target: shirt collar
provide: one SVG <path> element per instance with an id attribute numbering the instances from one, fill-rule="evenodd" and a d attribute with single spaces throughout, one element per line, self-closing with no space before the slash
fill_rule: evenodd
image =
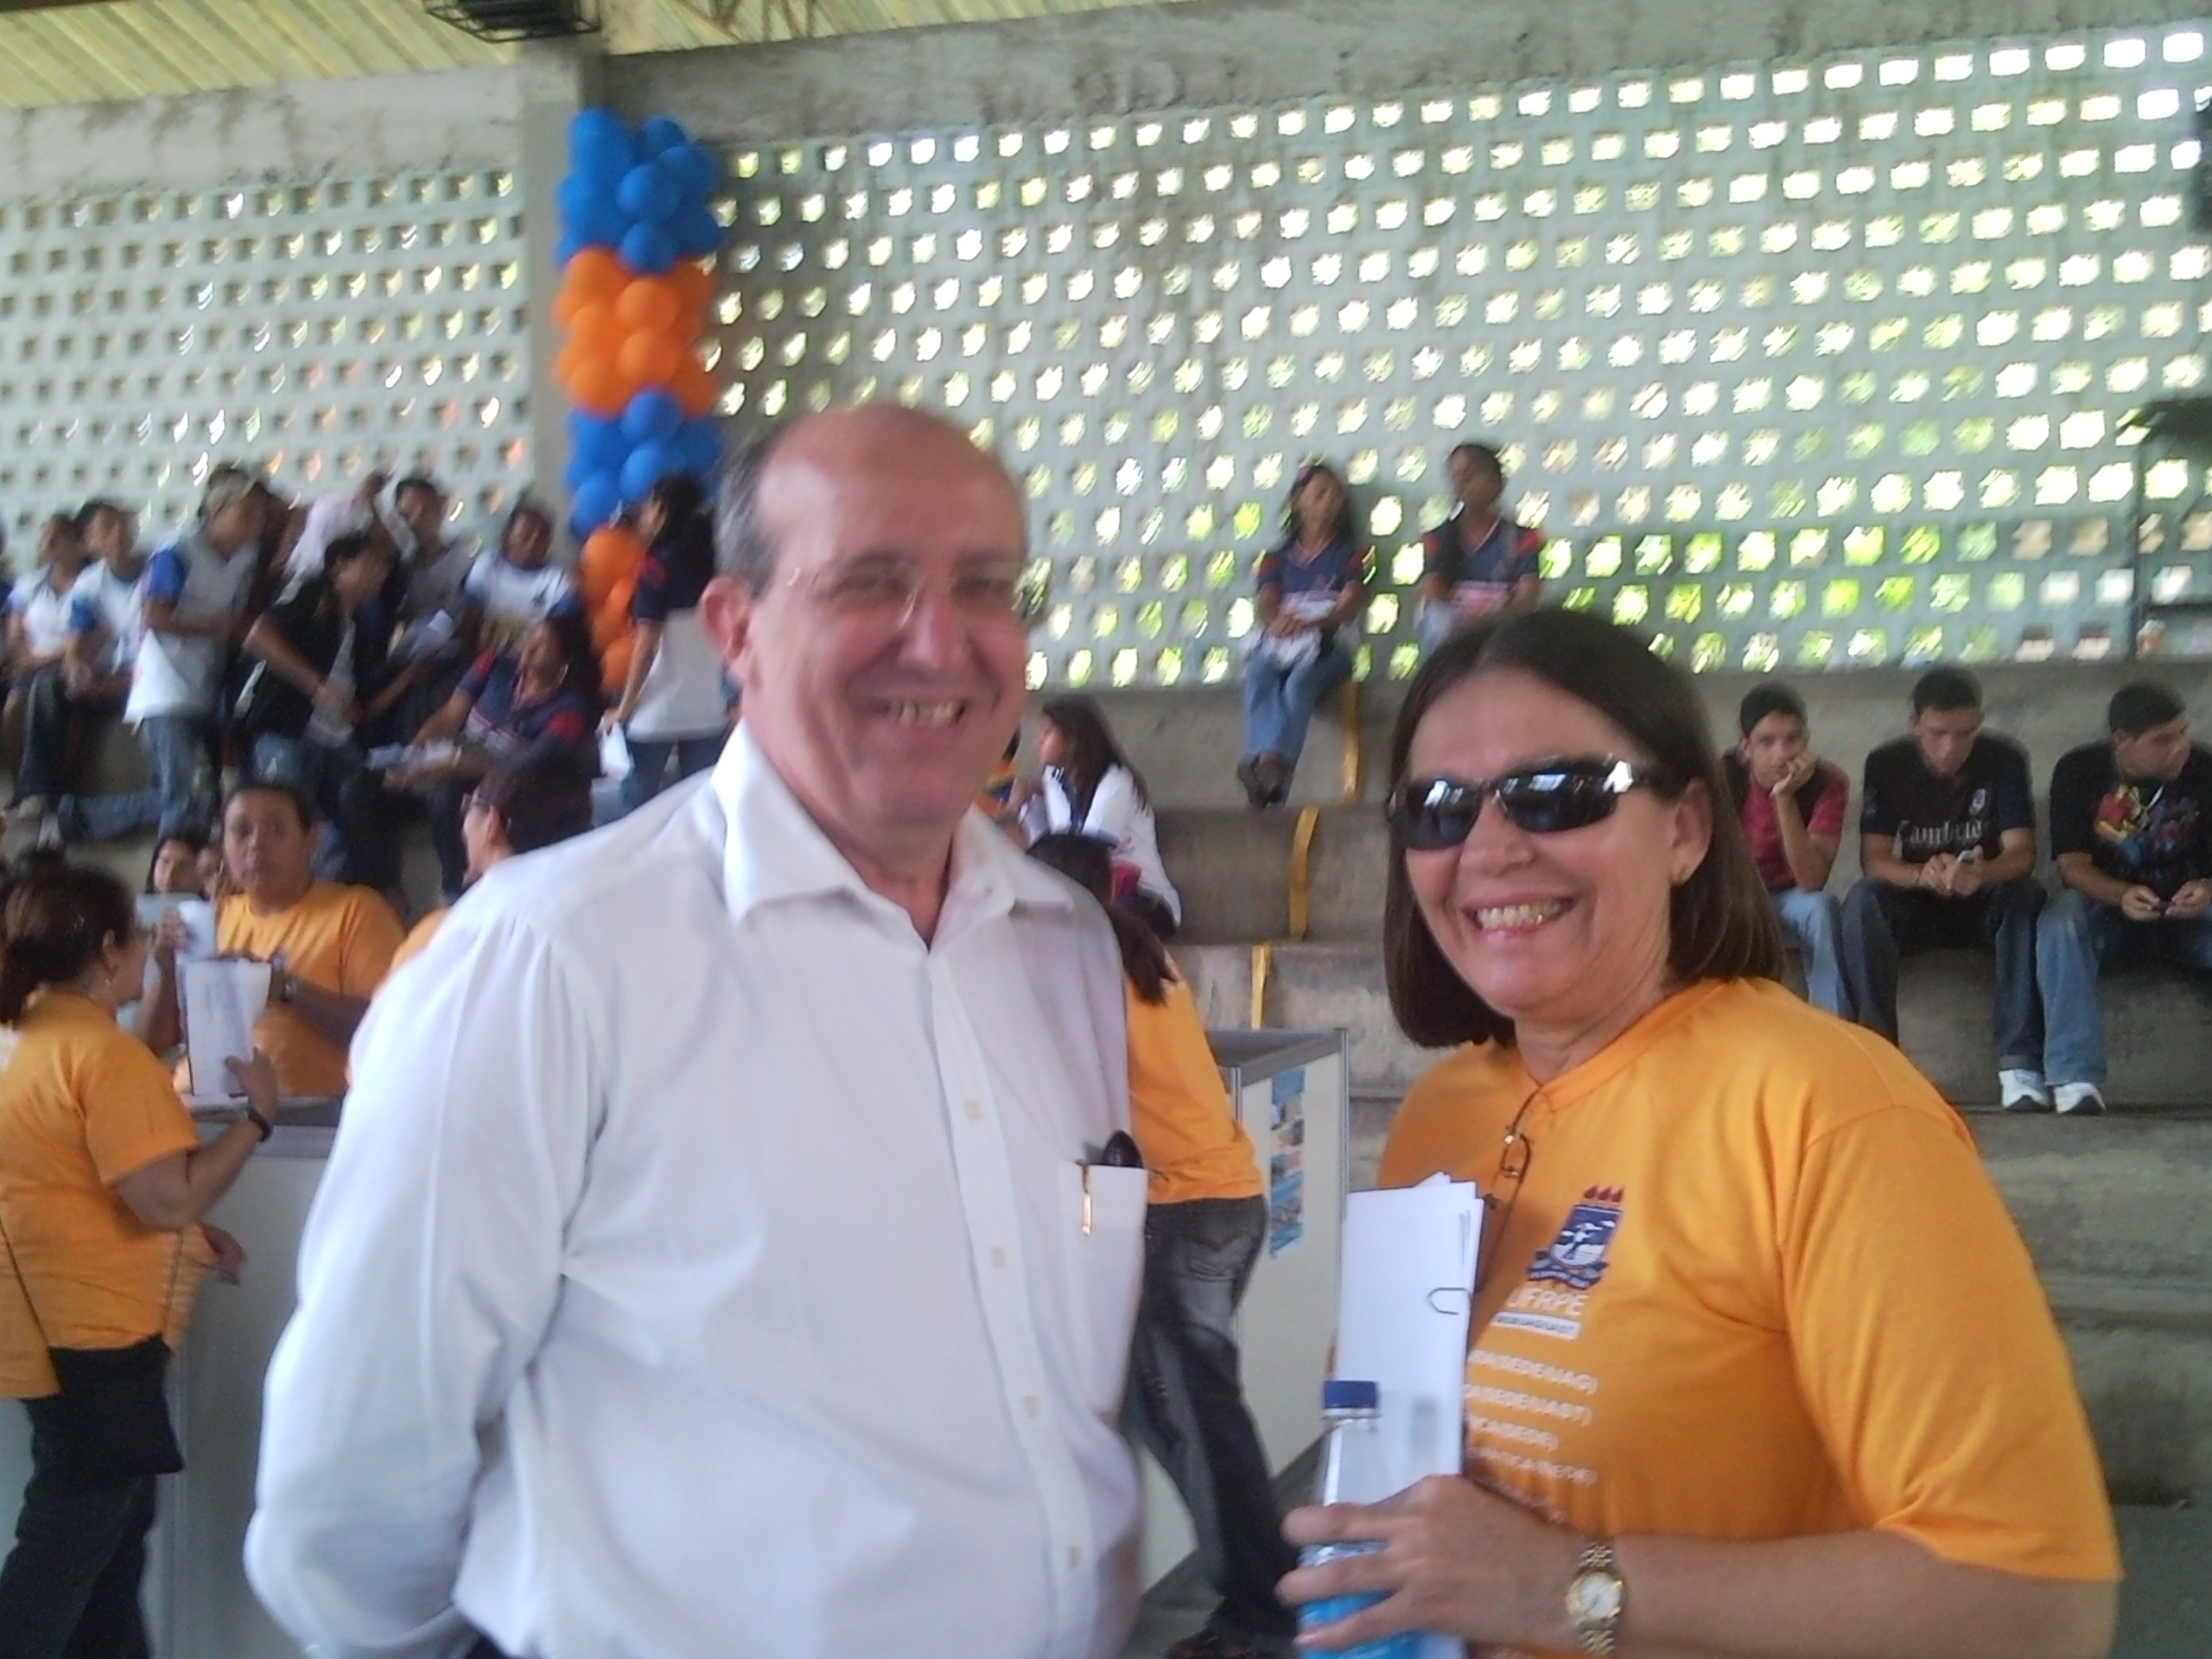
<path id="1" fill-rule="evenodd" d="M 741 921 L 761 905 L 845 894 L 868 912 L 906 919 L 894 902 L 872 891 L 817 825 L 759 747 L 741 719 L 712 775 L 711 788 L 721 807 L 726 828 L 723 852 L 723 894 L 733 918 Z M 1022 855 L 979 813 L 970 810 L 957 827 L 952 854 L 952 875 L 936 937 L 941 943 L 979 922 L 1022 906 L 1072 910 L 1075 890 Z"/>

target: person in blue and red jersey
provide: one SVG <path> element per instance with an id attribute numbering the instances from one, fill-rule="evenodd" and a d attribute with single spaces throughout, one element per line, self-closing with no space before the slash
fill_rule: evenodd
<path id="1" fill-rule="evenodd" d="M 1452 448 L 1446 464 L 1456 501 L 1452 517 L 1424 535 L 1419 635 L 1424 655 L 1475 619 L 1499 610 L 1531 608 L 1540 599 L 1541 533 L 1513 520 L 1502 508 L 1505 477 L 1498 452 L 1486 443 L 1464 442 Z"/>

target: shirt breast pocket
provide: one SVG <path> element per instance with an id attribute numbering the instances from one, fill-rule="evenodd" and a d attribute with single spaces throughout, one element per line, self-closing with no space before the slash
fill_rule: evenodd
<path id="1" fill-rule="evenodd" d="M 1109 1417 L 1118 1412 L 1141 1283 L 1148 1176 L 1145 1169 L 1070 1162 L 1059 1166 L 1059 1208 L 1065 1247 L 1063 1251 L 1083 1395 L 1094 1410 Z"/>

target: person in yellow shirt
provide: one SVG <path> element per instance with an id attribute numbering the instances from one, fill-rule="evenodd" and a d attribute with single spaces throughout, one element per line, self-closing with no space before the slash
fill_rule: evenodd
<path id="1" fill-rule="evenodd" d="M 1382 1599 L 1306 1633 L 1325 1650 L 1420 1629 L 1501 1654 L 1723 1653 L 1751 1659 L 1850 1656 L 2102 1659 L 2113 1637 L 2120 1561 L 2094 1444 L 2035 1268 L 1960 1119 L 1889 1043 L 1802 1004 L 1779 985 L 1779 932 L 1724 782 L 1698 693 L 1639 638 L 1587 613 L 1547 609 L 1480 622 L 1440 647 L 1409 687 L 1391 748 L 1384 957 L 1394 1014 L 1416 1045 L 1455 1047 L 1399 1109 L 1380 1169 L 1384 1185 L 1414 1185 L 1439 1172 L 1479 1185 L 1486 1206 L 1465 1373 L 1465 1477 L 1425 1479 L 1385 1504 L 1310 1506 L 1286 1518 L 1298 1544 L 1370 1540 L 1379 1550 L 1297 1570 L 1281 1588 L 1295 1603 L 1363 1593 Z"/>
<path id="2" fill-rule="evenodd" d="M 269 1001 L 254 1030 L 255 1041 L 274 1061 L 283 1094 L 293 1096 L 333 1096 L 345 1092 L 347 1046 L 403 938 L 399 920 L 382 896 L 368 889 L 316 880 L 311 871 L 315 823 L 312 807 L 296 791 L 265 779 L 237 785 L 226 804 L 221 828 L 230 891 L 217 905 L 217 951 L 268 963 L 271 970 Z M 149 1044 L 163 1052 L 178 1039 L 174 965 L 157 952 L 153 1012 L 141 1026 Z"/>
<path id="3" fill-rule="evenodd" d="M 203 1267 L 233 1277 L 245 1257 L 235 1239 L 200 1219 L 230 1187 L 280 1109 L 273 1068 L 264 1055 L 231 1062 L 248 1100 L 245 1115 L 204 1144 L 156 1058 L 117 1022 L 117 1007 L 138 995 L 149 947 L 130 892 L 106 871 L 65 866 L 19 880 L 0 907 L 0 1015 L 17 1038 L 0 1084 L 0 1397 L 23 1398 L 32 1425 L 32 1472 L 0 1581 L 0 1650 L 11 1654 L 144 1655 L 149 1649 L 138 1603 L 147 1535 L 156 1515 L 156 1477 L 182 1466 L 161 1388 L 168 1357 L 181 1336 L 194 1287 Z"/>
<path id="4" fill-rule="evenodd" d="M 511 858 L 581 835 L 592 827 L 591 778 L 583 762 L 565 745 L 540 745 L 498 762 L 462 803 L 461 833 L 467 853 L 467 882 L 471 887 L 492 868 Z M 390 963 L 391 974 L 428 946 L 451 908 L 442 907 L 423 916 L 408 933 Z"/>
<path id="5" fill-rule="evenodd" d="M 1267 1459 L 1242 1390 L 1235 1319 L 1265 1240 L 1268 1211 L 1254 1145 L 1232 1109 L 1191 988 L 1147 922 L 1128 906 L 1112 902 L 1113 844 L 1101 837 L 1061 831 L 1038 837 L 1029 852 L 1105 905 L 1121 946 L 1125 972 L 1132 1130 L 1148 1175 L 1143 1287 L 1132 1351 L 1128 1413 L 1140 1437 L 1173 1480 L 1192 1517 L 1201 1567 L 1220 1602 L 1200 1630 L 1166 1649 L 1167 1659 L 1238 1659 L 1287 1651 L 1295 1621 L 1273 1587 L 1296 1561 L 1283 1535 Z"/>

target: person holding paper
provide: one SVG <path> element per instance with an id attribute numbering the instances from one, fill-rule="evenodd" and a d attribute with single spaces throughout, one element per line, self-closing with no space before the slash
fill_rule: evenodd
<path id="1" fill-rule="evenodd" d="M 670 474 L 653 484 L 639 511 L 638 531 L 649 545 L 638 575 L 630 608 L 632 648 L 626 674 L 614 705 L 601 718 L 601 734 L 621 730 L 632 764 L 620 785 L 623 810 L 633 810 L 670 783 L 682 781 L 713 766 L 728 735 L 727 698 L 721 664 L 698 615 L 698 601 L 715 570 L 712 524 L 700 481 L 686 474 Z"/>
<path id="2" fill-rule="evenodd" d="M 776 429 L 731 463 L 718 495 L 718 567 L 699 607 L 747 711 L 705 785 L 666 792 L 608 829 L 493 868 L 378 999 L 358 1038 L 349 1111 L 302 1242 L 298 1308 L 272 1363 L 247 1570 L 264 1602 L 302 1644 L 327 1656 L 734 1655 L 772 1659 L 1115 1659 L 1136 1611 L 1137 1470 L 1117 1421 L 1141 1267 L 1146 1173 L 1103 1159 L 1128 1113 L 1122 967 L 1110 929 L 1090 901 L 1018 853 L 970 804 L 1024 711 L 1030 627 L 1039 615 L 1019 486 L 948 419 L 880 405 L 810 416 Z"/>
<path id="3" fill-rule="evenodd" d="M 1372 551 L 1363 544 L 1344 480 L 1330 464 L 1313 460 L 1299 469 L 1289 491 L 1281 541 L 1261 559 L 1255 580 L 1256 632 L 1250 636 L 1243 679 L 1244 751 L 1236 772 L 1250 804 L 1257 810 L 1285 802 L 1315 708 L 1353 672 L 1352 635 L 1371 580 Z"/>
<path id="4" fill-rule="evenodd" d="M 1451 517 L 1423 536 L 1419 634 L 1424 653 L 1433 652 L 1452 632 L 1481 617 L 1501 610 L 1532 608 L 1541 595 L 1541 532 L 1515 522 L 1502 507 L 1506 477 L 1499 452 L 1486 443 L 1462 442 L 1452 449 L 1446 465 L 1456 502 Z"/>
<path id="5" fill-rule="evenodd" d="M 0 1580 L 0 1650 L 11 1655 L 143 1655 L 149 1649 L 138 1602 L 158 1475 L 181 1467 L 162 1389 L 168 1357 L 181 1339 L 199 1275 L 207 1267 L 233 1279 L 245 1257 L 236 1239 L 201 1219 L 232 1185 L 280 1111 L 274 1071 L 264 1055 L 231 1062 L 245 1096 L 245 1114 L 204 1142 L 159 1062 L 117 1024 L 116 1007 L 140 986 L 149 944 L 127 888 L 106 871 L 65 865 L 19 880 L 0 905 L 0 1014 L 17 1039 L 0 1082 L 0 1396 L 23 1399 L 32 1424 L 32 1471 Z"/>
<path id="6" fill-rule="evenodd" d="M 267 964 L 268 998 L 254 1027 L 255 1042 L 271 1055 L 286 1096 L 327 1097 L 346 1090 L 346 1047 L 404 936 L 398 918 L 381 896 L 369 889 L 315 880 L 311 870 L 315 818 L 308 799 L 282 783 L 256 779 L 234 787 L 223 810 L 225 860 L 234 888 L 216 907 L 216 945 L 220 956 L 246 957 Z M 177 1040 L 177 983 L 174 973 L 159 971 L 149 1000 L 156 1010 L 143 1027 L 148 1040 L 164 1051 Z"/>
<path id="7" fill-rule="evenodd" d="M 1381 1603 L 1315 1633 L 1323 1649 L 1405 1629 L 1538 1654 L 1726 1653 L 1751 1659 L 2098 1659 L 2112 1642 L 2119 1560 L 2097 1460 L 2061 1341 L 2025 1250 L 1960 1120 L 1889 1042 L 1812 1010 L 1780 986 L 1777 925 L 1724 784 L 1698 693 L 1637 637 L 1589 614 L 1552 609 L 1483 623 L 1445 645 L 1411 684 L 1392 746 L 1385 957 L 1394 1012 L 1416 1044 L 1459 1047 L 1418 1084 L 1400 1110 L 1380 1167 L 1383 1185 L 1412 1185 L 1439 1172 L 1478 1183 L 1488 1201 L 1465 1376 L 1465 1478 L 1425 1479 L 1383 1506 L 1302 1509 L 1286 1522 L 1295 1542 L 1378 1539 L 1380 1552 L 1290 1575 L 1287 1599 L 1383 1591 Z"/>

